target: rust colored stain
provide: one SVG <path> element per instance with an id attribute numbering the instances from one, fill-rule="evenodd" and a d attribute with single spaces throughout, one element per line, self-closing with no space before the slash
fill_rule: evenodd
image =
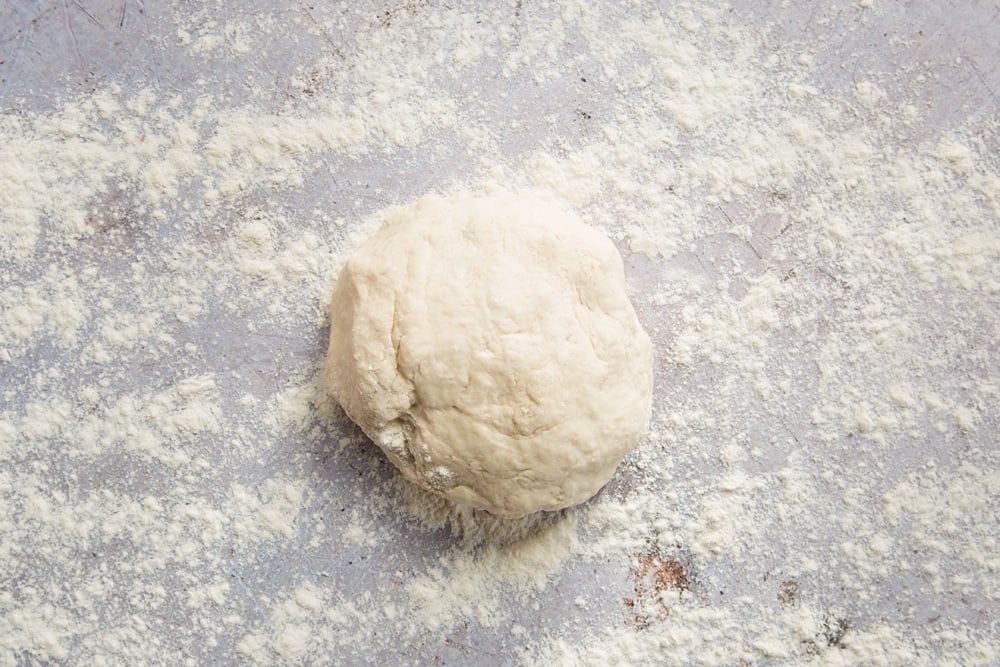
<path id="1" fill-rule="evenodd" d="M 623 598 L 623 605 L 627 612 L 627 622 L 632 626 L 642 628 L 648 626 L 652 620 L 664 620 L 669 614 L 670 610 L 660 594 L 666 591 L 690 591 L 691 583 L 683 564 L 675 558 L 665 558 L 652 554 L 645 553 L 635 555 L 633 564 L 629 569 L 629 573 L 634 581 L 634 597 Z"/>

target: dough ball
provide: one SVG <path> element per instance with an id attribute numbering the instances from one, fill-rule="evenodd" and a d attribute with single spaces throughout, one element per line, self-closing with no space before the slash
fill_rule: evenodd
<path id="1" fill-rule="evenodd" d="M 623 263 L 612 242 L 568 211 L 540 197 L 496 194 L 479 198 L 429 196 L 391 213 L 380 229 L 349 259 L 339 276 L 331 301 L 331 331 L 326 374 L 333 395 L 348 414 L 410 480 L 451 500 L 509 518 L 564 508 L 587 500 L 604 485 L 647 428 L 651 406 L 653 350 L 625 293 Z"/>

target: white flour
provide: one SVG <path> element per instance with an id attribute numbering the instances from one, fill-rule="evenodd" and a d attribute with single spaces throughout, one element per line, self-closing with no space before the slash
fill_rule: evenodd
<path id="1" fill-rule="evenodd" d="M 414 662 L 576 664 L 997 664 L 1000 660 L 998 377 L 995 342 L 1000 334 L 1000 181 L 995 72 L 940 40 L 927 52 L 937 21 L 906 7 L 870 2 L 797 11 L 774 4 L 772 26 L 745 10 L 699 1 L 664 10 L 641 4 L 522 2 L 464 10 L 417 1 L 384 6 L 272 8 L 242 15 L 221 2 L 171 11 L 128 3 L 127 25 L 160 35 L 163 50 L 197 75 L 177 86 L 100 81 L 85 93 L 70 89 L 48 113 L 0 94 L 0 441 L 0 664 L 91 664 L 230 663 Z M 650 434 L 594 502 L 531 526 L 448 512 L 438 501 L 404 485 L 326 396 L 318 372 L 325 349 L 324 304 L 341 261 L 380 221 L 379 211 L 427 192 L 486 191 L 496 185 L 553 190 L 620 243 L 633 300 L 656 345 L 656 393 Z M 117 30 L 119 10 L 66 16 L 84 50 L 88 31 Z M 876 49 L 906 66 L 890 72 L 868 59 Z M 261 78 L 256 58 L 273 58 L 279 78 Z"/>

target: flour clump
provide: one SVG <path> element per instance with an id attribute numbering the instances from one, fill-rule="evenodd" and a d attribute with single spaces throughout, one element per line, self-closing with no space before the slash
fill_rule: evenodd
<path id="1" fill-rule="evenodd" d="M 352 255 L 339 275 L 330 305 L 331 331 L 326 373 L 329 389 L 347 413 L 410 480 L 457 503 L 509 517 L 568 507 L 592 497 L 610 478 L 620 461 L 636 444 L 649 423 L 652 387 L 652 349 L 625 293 L 623 262 L 611 241 L 562 206 L 535 195 L 493 194 L 479 198 L 427 196 L 410 206 L 393 210 L 379 230 Z"/>

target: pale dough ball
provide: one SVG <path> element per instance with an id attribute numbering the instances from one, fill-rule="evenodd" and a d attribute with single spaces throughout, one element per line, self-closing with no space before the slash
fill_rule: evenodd
<path id="1" fill-rule="evenodd" d="M 426 197 L 411 206 L 395 210 L 376 233 L 349 259 L 339 276 L 331 303 L 331 331 L 326 373 L 331 392 L 349 415 L 409 479 L 454 501 L 508 517 L 564 508 L 587 500 L 603 486 L 646 429 L 651 410 L 652 350 L 625 292 L 623 264 L 612 242 L 567 210 L 536 196 L 496 194 L 479 198 Z"/>

